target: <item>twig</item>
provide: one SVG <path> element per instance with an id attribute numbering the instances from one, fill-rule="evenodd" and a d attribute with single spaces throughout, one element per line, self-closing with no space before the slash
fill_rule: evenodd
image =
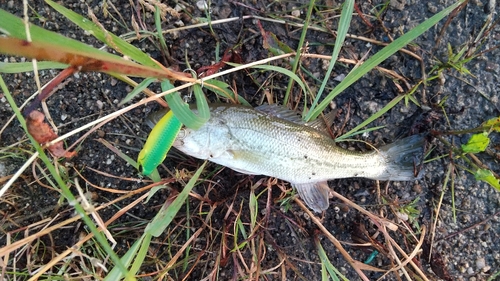
<path id="1" fill-rule="evenodd" d="M 447 240 L 459 234 L 461 234 L 470 230 L 480 225 L 485 223 L 493 218 L 498 215 L 500 215 L 500 211 L 497 211 L 497 212 L 483 220 L 476 223 L 468 227 L 458 231 L 450 234 L 446 236 L 436 240 L 435 242 L 438 242 L 443 240 Z"/>

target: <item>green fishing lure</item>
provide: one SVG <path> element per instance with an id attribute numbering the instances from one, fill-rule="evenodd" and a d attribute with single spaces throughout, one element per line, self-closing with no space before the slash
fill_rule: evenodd
<path id="1" fill-rule="evenodd" d="M 149 135 L 145 144 L 138 157 L 138 163 L 141 168 L 142 175 L 150 175 L 157 166 L 162 163 L 175 140 L 182 126 L 182 124 L 174 114 L 173 111 L 168 111 L 154 127 Z"/>

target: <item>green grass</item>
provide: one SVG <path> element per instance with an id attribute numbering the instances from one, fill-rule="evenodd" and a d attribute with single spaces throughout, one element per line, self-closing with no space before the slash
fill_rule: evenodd
<path id="1" fill-rule="evenodd" d="M 42 162 L 37 167 L 47 184 L 59 192 L 66 203 L 62 208 L 73 209 L 77 215 L 31 235 L 25 240 L 18 236 L 10 245 L 0 248 L 0 256 L 13 258 L 15 252 L 24 246 L 32 244 L 40 271 L 37 276 L 41 278 L 57 278 L 47 273 L 51 271 L 61 275 L 72 271 L 72 266 L 83 260 L 81 275 L 104 280 L 134 280 L 146 272 L 155 272 L 156 280 L 172 275 L 176 279 L 189 278 L 194 269 L 204 272 L 204 277 L 219 278 L 220 270 L 230 262 L 234 263 L 234 275 L 241 279 L 257 279 L 293 271 L 299 279 L 306 280 L 298 268 L 299 261 L 293 259 L 270 238 L 267 226 L 277 203 L 265 200 L 275 182 L 269 183 L 261 191 L 260 183 L 251 182 L 249 196 L 242 201 L 236 201 L 234 197 L 216 203 L 203 194 L 198 194 L 195 187 L 203 183 L 209 193 L 218 187 L 212 180 L 218 172 L 204 174 L 205 163 L 189 170 L 174 169 L 174 175 L 162 179 L 158 170 L 140 182 L 141 187 L 132 194 L 112 194 L 117 197 L 109 202 L 117 214 L 102 223 L 96 223 L 94 205 L 86 206 L 74 188 L 76 183 L 70 170 L 54 159 L 49 158 L 37 142 L 28 134 L 23 116 L 2 76 L 0 76 L 0 87 L 30 141 L 33 156 L 28 161 L 25 153 L 4 154 L 27 162 L 21 173 L 38 157 Z M 223 99 L 244 104 L 250 103 L 234 93 L 230 84 L 216 78 L 238 71 L 248 71 L 253 81 L 258 81 L 252 75 L 266 71 L 286 77 L 288 82 L 282 103 L 288 104 L 298 92 L 302 93 L 301 105 L 305 122 L 316 119 L 336 97 L 366 74 L 378 68 L 381 62 L 402 49 L 447 16 L 464 1 L 457 2 L 410 30 L 352 69 L 342 82 L 332 89 L 327 86 L 333 71 L 341 62 L 342 44 L 352 36 L 348 32 L 352 17 L 354 1 L 348 0 L 343 4 L 336 39 L 326 72 L 321 79 L 312 79 L 302 61 L 315 55 L 303 53 L 308 32 L 326 30 L 321 21 L 314 22 L 314 12 L 320 10 L 314 0 L 309 2 L 295 52 L 278 40 L 280 53 L 261 61 L 239 65 L 231 64 L 232 68 L 201 79 L 191 78 L 163 69 L 145 53 L 120 37 L 104 30 L 97 24 L 52 1 L 46 0 L 49 5 L 84 30 L 132 61 L 124 61 L 121 57 L 104 52 L 35 26 L 29 28 L 35 46 L 42 49 L 51 47 L 86 59 L 94 57 L 115 67 L 111 72 L 101 68 L 97 69 L 132 85 L 135 89 L 118 105 L 131 104 L 80 129 L 85 130 L 94 125 L 100 126 L 128 111 L 164 97 L 173 111 L 185 125 L 197 128 L 208 119 L 208 107 L 200 84 Z M 435 63 L 426 78 L 385 104 L 383 108 L 337 139 L 345 140 L 357 135 L 379 129 L 370 125 L 400 104 L 421 106 L 415 94 L 422 87 L 452 69 L 462 74 L 472 75 L 465 65 L 477 57 L 478 53 L 470 53 L 466 45 L 455 50 L 448 46 L 448 61 Z M 49 247 L 36 237 L 48 235 L 76 221 L 82 222 L 88 231 L 75 246 L 77 250 L 54 254 L 52 266 L 45 262 Z M 347 280 L 339 271 L 323 247 L 326 242 L 336 246 L 341 252 L 346 250 L 325 230 L 321 230 L 330 240 L 321 242 L 315 234 L 316 262 L 320 267 L 322 280 Z M 466 161 L 463 168 L 472 172 L 478 180 L 483 180 L 498 188 L 498 180 L 491 170 L 480 168 L 467 153 L 481 154 L 487 147 L 471 144 L 476 151 L 452 146 L 442 137 L 442 141 L 457 153 L 456 160 Z M 167 191 L 171 192 L 166 203 L 155 206 L 156 214 L 148 223 L 138 220 L 131 224 L 116 222 L 140 204 L 150 204 L 151 197 Z M 17 38 L 26 39 L 26 30 L 22 20 L 0 9 L 0 28 Z M 299 222 L 303 219 L 293 216 L 289 210 L 295 195 L 282 186 L 281 200 L 288 226 L 297 233 L 303 232 Z M 159 6 L 155 6 L 155 32 L 141 32 L 155 38 L 162 52 L 168 52 L 168 45 L 163 36 Z M 0 73 L 18 73 L 34 70 L 32 63 L 0 63 Z M 193 114 L 178 92 L 187 88 L 194 90 L 200 115 Z M 134 159 L 105 140 L 99 142 L 134 168 L 138 166 Z M 117 251 L 104 234 L 119 238 L 134 237 L 126 250 Z M 57 60 L 55 53 L 52 58 L 57 62 L 37 62 L 37 69 L 62 69 L 69 65 L 67 60 Z M 471 131 L 481 134 L 498 131 L 499 122 L 494 119 Z M 348 260 L 362 279 L 368 280 L 362 271 L 374 269 L 357 261 Z M 270 15 L 261 19 L 297 26 L 298 24 L 278 15 Z M 273 247 L 279 262 L 269 266 L 261 264 Z M 443 186 L 454 186 L 453 174 L 455 167 L 449 164 Z M 414 217 L 417 213 L 415 201 L 401 206 L 400 210 Z M 215 28 L 219 23 L 212 20 L 208 12 L 205 18 L 212 35 L 216 37 Z M 163 79 L 169 75 L 173 75 L 183 81 L 180 86 L 175 87 Z M 17 174 L 0 192 L 2 198 L 19 179 Z M 387 223 L 386 219 L 372 214 L 362 213 L 376 224 Z M 6 274 L 22 279 L 27 278 L 29 273 L 19 269 Z M 160 81 L 163 87 L 161 95 L 152 93 L 148 88 Z M 372 16 L 378 19 L 387 5 L 373 8 Z M 386 250 L 391 248 L 391 233 L 384 228 Z M 321 229 L 322 222 L 311 212 L 307 213 Z M 140 82 L 132 82 L 130 69 L 134 69 L 133 76 L 144 77 Z M 144 93 L 151 97 L 139 102 L 132 102 Z M 182 186 L 182 191 L 176 195 L 173 181 Z M 411 270 L 408 264 L 401 269 L 409 276 Z M 207 243 L 202 249 L 197 242 L 200 238 Z M 65 139 L 79 132 L 75 131 L 60 137 Z M 220 42 L 217 40 L 215 54 L 219 54 Z M 223 217 L 214 218 L 222 209 L 225 213 Z M 134 195 L 140 196 L 132 202 L 127 201 Z M 453 136 L 470 132 L 450 132 Z M 104 226 L 108 232 L 99 231 L 98 226 Z M 211 260 L 206 260 L 204 253 L 210 253 Z"/>

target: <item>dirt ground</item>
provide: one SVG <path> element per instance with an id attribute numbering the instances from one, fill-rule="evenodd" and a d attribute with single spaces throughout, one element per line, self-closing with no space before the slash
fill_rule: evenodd
<path id="1" fill-rule="evenodd" d="M 422 106 L 401 103 L 370 125 L 386 127 L 357 137 L 378 147 L 412 133 L 471 129 L 492 118 L 500 116 L 500 49 L 500 25 L 494 26 L 483 44 L 474 44 L 489 16 L 495 21 L 500 13 L 500 5 L 491 0 L 475 0 L 468 3 L 443 30 L 445 19 L 406 48 L 422 59 L 398 52 L 382 63 L 381 67 L 394 71 L 406 79 L 408 85 L 377 71 L 370 72 L 336 98 L 330 107 L 340 109 L 332 131 L 337 135 L 347 132 L 379 110 L 399 94 L 410 91 L 407 85 L 414 86 L 437 64 L 448 60 L 448 44 L 456 54 L 461 47 L 477 48 L 479 55 L 464 65 L 472 75 L 462 74 L 450 68 L 441 77 L 419 88 L 415 96 Z M 417 243 L 405 236 L 425 226 L 428 232 L 436 221 L 436 208 L 440 206 L 433 241 L 431 262 L 426 256 L 431 244 L 429 235 L 415 261 L 430 280 L 488 280 L 500 272 L 500 193 L 465 170 L 462 162 L 455 163 L 453 193 L 449 187 L 443 188 L 449 163 L 449 147 L 429 136 L 429 147 L 434 148 L 427 157 L 423 178 L 414 182 L 377 182 L 366 179 L 341 179 L 328 182 L 331 188 L 371 212 L 397 223 L 396 210 L 413 202 L 413 221 L 400 222 L 400 229 L 391 235 L 408 255 Z M 309 1 L 216 1 L 211 1 L 210 14 L 212 20 L 242 17 L 235 21 L 165 34 L 171 58 L 161 53 L 157 42 L 147 38 L 131 42 L 163 63 L 187 69 L 186 57 L 192 70 L 213 64 L 228 49 L 240 44 L 239 53 L 244 62 L 256 61 L 273 55 L 262 45 L 262 37 L 256 19 L 242 19 L 248 15 L 303 22 Z M 258 261 L 262 271 L 270 270 L 258 280 L 323 280 L 317 242 L 322 245 L 331 263 L 350 280 L 359 280 L 358 275 L 302 209 L 293 202 L 281 206 L 278 200 L 285 193 L 276 185 L 269 193 L 265 185 L 256 186 L 262 229 L 257 235 L 263 259 Z M 233 242 L 222 233 L 234 233 L 238 221 L 247 226 L 251 220 L 247 207 L 253 184 L 266 177 L 245 175 L 210 163 L 203 173 L 204 182 L 193 191 L 217 206 L 207 229 L 191 246 L 191 254 L 185 257 L 187 269 L 177 265 L 164 280 L 202 280 L 218 269 L 217 280 L 246 279 L 237 273 L 245 271 L 242 259 L 251 264 L 252 253 L 246 250 L 240 257 L 231 252 L 232 245 L 226 246 L 228 256 L 220 261 L 223 243 Z M 120 196 L 102 189 L 133 191 L 146 185 L 136 170 L 98 140 L 104 139 L 135 160 L 150 130 L 143 120 L 160 106 L 152 103 L 127 113 L 102 127 L 79 144 L 77 157 L 61 162 L 68 179 L 80 178 L 97 206 Z M 101 73 L 80 73 L 75 75 L 47 101 L 48 109 L 61 134 L 68 132 L 120 108 L 118 104 L 132 88 L 124 83 Z M 8 233 L 12 242 L 22 239 L 30 230 L 29 225 L 48 219 L 62 220 L 73 215 L 73 210 L 49 184 L 39 168 L 28 168 L 0 201 L 1 226 L 0 247 L 7 245 Z M 383 42 L 391 41 L 454 2 L 450 0 L 434 1 L 373 1 L 357 2 L 365 17 L 354 16 L 348 33 Z M 327 212 L 319 216 L 324 227 L 339 240 L 354 259 L 365 262 L 376 249 L 380 252 L 369 264 L 386 269 L 398 266 L 388 256 L 383 237 L 367 237 L 377 233 L 377 227 L 366 217 L 336 198 L 332 198 Z M 82 222 L 75 222 L 39 239 L 27 252 L 19 252 L 16 263 L 7 265 L 6 280 L 27 280 L 38 265 L 47 263 L 55 255 L 74 245 L 87 230 Z M 206 225 L 199 198 L 191 198 L 189 206 L 183 207 L 175 219 L 176 223 L 155 241 L 148 263 L 143 265 L 141 273 L 156 272 L 161 265 L 166 264 L 185 242 L 187 235 Z M 119 255 L 124 254 L 167 199 L 183 187 L 177 182 L 155 194 L 149 201 L 138 204 L 109 227 L 118 243 L 115 250 Z M 66 7 L 87 17 L 89 7 L 105 28 L 117 35 L 133 32 L 130 17 L 143 16 L 141 25 L 153 32 L 154 20 L 151 13 L 130 5 L 129 1 L 110 1 L 109 15 L 105 16 L 103 1 L 70 1 L 61 3 Z M 271 99 L 282 103 L 288 81 L 285 76 L 269 72 L 243 71 L 221 77 L 255 107 Z M 0 134 L 0 148 L 7 148 L 0 157 L 0 179 L 11 175 L 21 167 L 33 150 L 18 122 L 14 120 Z M 42 1 L 29 1 L 31 23 L 99 48 L 104 45 L 65 19 Z M 198 18 L 206 18 L 208 12 L 195 2 L 165 1 L 170 8 L 182 3 L 186 8 L 177 16 L 168 13 L 163 25 L 164 30 L 194 24 Z M 1 74 L 19 106 L 36 91 L 33 73 Z M 189 177 L 203 162 L 172 150 L 160 171 L 161 177 L 168 178 L 177 170 Z M 338 0 L 317 1 L 313 22 L 335 31 L 340 11 Z M 358 60 L 372 55 L 383 47 L 352 36 L 345 43 L 340 57 Z M 297 46 L 302 28 L 262 19 L 261 25 L 294 50 Z M 312 29 L 307 33 L 308 53 L 331 55 L 335 38 L 332 33 Z M 313 92 L 321 85 L 313 77 L 322 79 L 328 65 L 324 60 L 311 58 L 301 62 L 312 75 L 304 77 Z M 500 146 L 498 133 L 493 133 L 489 151 L 477 155 L 479 161 L 499 174 Z M 352 69 L 352 65 L 338 64 L 327 86 L 331 89 Z M 3 128 L 13 114 L 7 100 L 0 94 L 0 124 Z M 139 195 L 121 201 L 99 213 L 106 221 Z M 0 8 L 22 17 L 20 1 L 0 1 Z M 444 137 L 457 145 L 468 142 L 470 133 Z M 57 74 L 58 70 L 40 70 L 41 83 L 45 84 Z M 342 142 L 341 146 L 356 150 L 368 150 L 361 142 Z M 292 94 L 292 103 L 300 111 L 302 96 L 298 90 Z M 1 62 L 20 62 L 20 58 L 0 55 Z M 389 274 L 382 280 L 405 280 L 404 276 Z M 87 246 L 84 254 L 93 256 L 98 247 Z M 383 273 L 365 272 L 371 280 L 377 280 Z M 73 144 L 84 132 L 66 139 L 67 144 Z M 381 10 L 384 4 L 388 6 L 377 19 L 374 10 Z M 158 280 L 158 275 L 143 276 L 142 280 Z M 361 247 L 352 244 L 370 242 L 373 246 Z M 242 243 L 244 234 L 237 232 L 235 237 Z M 276 65 L 291 68 L 286 60 Z M 99 273 L 86 273 L 92 281 Z M 149 88 L 160 93 L 158 84 Z M 278 181 L 277 185 L 290 188 L 286 183 Z M 453 215 L 453 203 L 456 209 L 456 221 Z"/>

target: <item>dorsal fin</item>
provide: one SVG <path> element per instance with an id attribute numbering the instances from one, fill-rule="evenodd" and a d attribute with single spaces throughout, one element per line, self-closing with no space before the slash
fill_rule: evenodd
<path id="1" fill-rule="evenodd" d="M 308 126 L 314 128 L 319 131 L 327 133 L 329 129 L 332 125 L 334 121 L 338 111 L 339 110 L 335 109 L 322 116 L 319 117 L 315 120 L 304 124 Z"/>
<path id="2" fill-rule="evenodd" d="M 297 124 L 304 125 L 311 127 L 323 133 L 328 134 L 328 130 L 333 123 L 337 113 L 337 110 L 333 110 L 323 116 L 322 118 L 320 117 L 313 121 L 309 122 L 304 122 L 298 113 L 283 106 L 278 105 L 274 104 L 265 104 L 254 108 L 257 110 L 264 113 L 274 117 L 286 120 Z"/>
<path id="3" fill-rule="evenodd" d="M 274 104 L 264 104 L 262 105 L 255 108 L 255 109 L 259 111 L 274 117 L 286 120 L 297 124 L 304 125 L 305 125 L 305 123 L 297 112 L 294 111 L 287 108 L 286 107 Z"/>

